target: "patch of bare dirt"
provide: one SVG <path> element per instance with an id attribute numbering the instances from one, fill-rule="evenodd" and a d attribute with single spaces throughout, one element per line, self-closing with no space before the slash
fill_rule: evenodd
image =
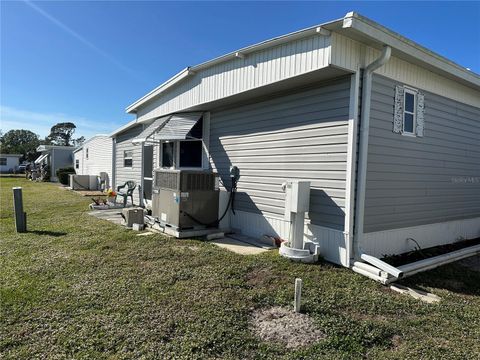
<path id="1" fill-rule="evenodd" d="M 256 287 L 256 286 L 260 286 L 268 289 L 272 286 L 276 285 L 281 276 L 275 275 L 271 268 L 255 268 L 246 275 L 246 281 L 248 285 Z"/>
<path id="2" fill-rule="evenodd" d="M 175 245 L 175 248 L 178 249 L 183 249 L 181 250 L 187 249 L 193 251 L 197 251 L 201 249 L 201 247 L 194 245 L 186 245 L 182 244 L 180 245 Z"/>
<path id="3" fill-rule="evenodd" d="M 267 309 L 261 309 L 254 312 L 252 319 L 253 326 L 255 332 L 263 341 L 283 344 L 288 348 L 296 348 L 306 346 L 314 343 L 325 338 L 325 334 L 315 327 L 312 320 L 308 315 L 296 313 L 292 310 L 280 307 L 274 307 Z"/>
<path id="4" fill-rule="evenodd" d="M 400 335 L 396 334 L 391 339 L 393 347 L 396 349 L 397 349 L 402 345 L 403 341 L 402 337 Z"/>
<path id="5" fill-rule="evenodd" d="M 478 272 L 480 272 L 480 255 L 476 255 L 468 258 L 466 258 L 458 262 L 459 265 L 469 268 L 471 270 Z"/>

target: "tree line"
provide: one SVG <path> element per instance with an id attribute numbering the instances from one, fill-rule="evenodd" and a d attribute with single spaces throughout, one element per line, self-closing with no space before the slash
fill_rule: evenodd
<path id="1" fill-rule="evenodd" d="M 33 161 L 37 156 L 36 148 L 40 145 L 75 146 L 81 145 L 84 141 L 84 137 L 74 138 L 74 135 L 76 127 L 73 122 L 56 123 L 50 130 L 50 134 L 43 139 L 37 134 L 29 130 L 21 129 L 10 130 L 4 134 L 0 131 L 0 153 L 5 154 L 22 154 L 24 159 L 28 161 Z"/>

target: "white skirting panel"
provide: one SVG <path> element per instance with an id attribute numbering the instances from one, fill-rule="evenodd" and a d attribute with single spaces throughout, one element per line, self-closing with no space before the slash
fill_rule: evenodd
<path id="1" fill-rule="evenodd" d="M 384 255 L 399 254 L 413 250 L 416 244 L 410 238 L 416 240 L 421 247 L 425 248 L 452 243 L 460 240 L 480 237 L 480 218 L 472 218 L 418 226 L 368 233 L 364 234 L 362 245 L 363 250 L 368 254 L 378 257 L 383 257 Z"/>
<path id="2" fill-rule="evenodd" d="M 277 236 L 288 240 L 290 226 L 289 222 L 279 218 L 236 210 L 234 215 L 230 214 L 230 224 L 233 229 L 240 230 L 242 234 L 255 238 L 259 238 L 264 235 Z M 305 224 L 305 240 L 310 240 L 320 245 L 320 252 L 322 257 L 326 260 L 340 265 L 347 266 L 345 237 L 343 231 L 309 224 Z"/>

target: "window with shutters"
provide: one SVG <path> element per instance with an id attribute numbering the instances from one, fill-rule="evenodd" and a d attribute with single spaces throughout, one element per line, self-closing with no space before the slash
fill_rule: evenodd
<path id="1" fill-rule="evenodd" d="M 424 137 L 424 95 L 417 90 L 404 86 L 396 86 L 395 93 L 395 109 L 393 123 L 393 132 L 408 136 Z"/>

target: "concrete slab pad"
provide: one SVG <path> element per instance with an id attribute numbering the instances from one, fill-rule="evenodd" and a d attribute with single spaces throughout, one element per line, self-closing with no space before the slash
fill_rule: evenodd
<path id="1" fill-rule="evenodd" d="M 88 214 L 97 218 L 100 219 L 109 221 L 113 223 L 121 225 L 123 219 L 119 210 L 120 209 L 109 209 L 105 210 L 96 210 L 88 212 Z"/>
<path id="2" fill-rule="evenodd" d="M 258 240 L 244 235 L 238 234 L 229 234 L 228 237 L 254 246 L 259 247 L 263 249 L 268 250 L 277 248 L 276 246 L 268 245 L 265 243 L 261 242 Z"/>
<path id="3" fill-rule="evenodd" d="M 223 238 L 210 241 L 210 242 L 220 247 L 239 254 L 244 255 L 256 255 L 268 251 L 268 250 L 239 240 L 228 237 Z"/>

